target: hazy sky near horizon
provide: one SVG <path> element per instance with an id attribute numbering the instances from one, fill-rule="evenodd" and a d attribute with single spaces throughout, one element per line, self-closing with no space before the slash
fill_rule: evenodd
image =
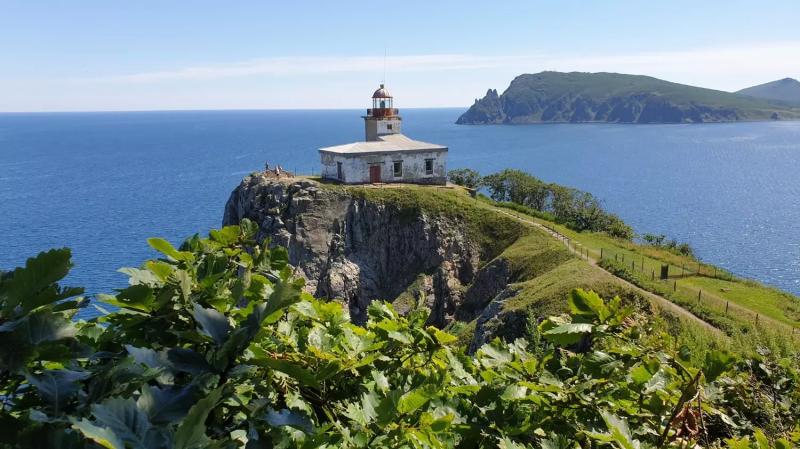
<path id="1" fill-rule="evenodd" d="M 352 1 L 112 1 L 106 0 L 60 1 L 0 0 L 0 111 L 98 111 L 105 110 L 363 108 L 384 75 L 385 51 L 386 81 L 398 107 L 467 106 L 492 87 L 502 92 L 517 74 L 544 71 L 604 71 L 650 75 L 672 81 L 729 91 L 786 77 L 800 78 L 800 1 L 587 1 L 551 2 L 526 0 L 493 2 L 441 1 L 356 2 Z"/>

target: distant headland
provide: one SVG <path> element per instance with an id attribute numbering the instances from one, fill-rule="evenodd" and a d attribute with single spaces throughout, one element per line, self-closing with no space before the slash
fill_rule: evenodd
<path id="1" fill-rule="evenodd" d="M 495 124 L 570 123 L 602 122 L 609 123 L 693 123 L 784 120 L 800 120 L 800 106 L 772 98 L 759 98 L 746 90 L 741 93 L 733 93 L 674 83 L 647 76 L 612 73 L 555 72 L 549 71 L 535 74 L 524 74 L 515 78 L 500 96 L 495 89 L 489 89 L 484 98 L 478 100 L 457 120 L 456 124 Z"/>

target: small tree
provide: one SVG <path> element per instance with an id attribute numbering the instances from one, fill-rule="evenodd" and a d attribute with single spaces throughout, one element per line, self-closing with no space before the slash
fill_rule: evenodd
<path id="1" fill-rule="evenodd" d="M 482 178 L 479 172 L 468 168 L 462 168 L 460 169 L 456 169 L 449 171 L 448 176 L 450 181 L 455 184 L 472 189 L 475 189 L 481 186 L 482 182 Z"/>

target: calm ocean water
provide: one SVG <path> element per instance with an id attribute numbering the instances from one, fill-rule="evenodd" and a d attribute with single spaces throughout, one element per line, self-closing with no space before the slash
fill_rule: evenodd
<path id="1" fill-rule="evenodd" d="M 244 175 L 263 167 L 266 160 L 303 173 L 318 169 L 317 147 L 363 139 L 362 111 L 269 111 L 0 114 L 0 270 L 22 265 L 27 257 L 52 247 L 71 246 L 75 265 L 68 284 L 86 286 L 88 293 L 109 292 L 126 284 L 126 277 L 115 271 L 118 267 L 135 266 L 156 254 L 146 245 L 146 237 L 161 236 L 178 243 L 187 236 L 220 226 L 225 200 Z M 603 125 L 455 126 L 460 109 L 403 110 L 404 132 L 411 137 L 448 145 L 450 168 L 470 167 L 486 173 L 513 166 L 542 178 L 593 192 L 639 232 L 663 233 L 691 243 L 701 259 L 800 295 L 800 122 L 752 123 L 693 125 Z"/>

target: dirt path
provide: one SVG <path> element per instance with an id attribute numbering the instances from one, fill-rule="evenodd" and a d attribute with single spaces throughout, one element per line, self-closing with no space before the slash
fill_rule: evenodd
<path id="1" fill-rule="evenodd" d="M 622 283 L 631 289 L 641 294 L 652 301 L 658 307 L 684 317 L 716 333 L 724 334 L 721 330 L 698 317 L 689 311 L 674 303 L 666 298 L 643 289 L 624 279 L 618 277 L 598 265 L 597 260 L 580 252 L 572 246 L 569 245 L 569 239 L 561 234 L 541 224 L 505 210 L 493 207 L 496 212 L 501 213 L 516 219 L 521 222 L 538 228 L 560 241 L 574 254 L 578 255 L 582 259 L 586 261 L 591 265 L 603 270 L 615 277 Z"/>

